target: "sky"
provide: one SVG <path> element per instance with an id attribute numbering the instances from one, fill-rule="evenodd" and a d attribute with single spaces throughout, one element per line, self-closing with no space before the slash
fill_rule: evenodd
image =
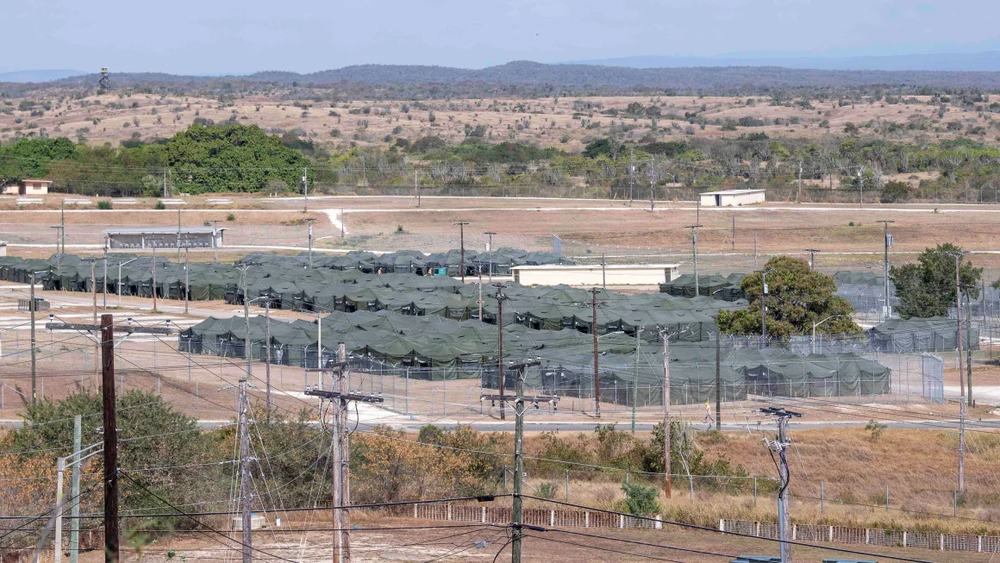
<path id="1" fill-rule="evenodd" d="M 358 64 L 421 64 L 479 68 L 517 60 L 556 62 L 635 56 L 849 56 L 1000 51 L 1000 2 L 991 0 L 562 0 L 380 0 L 376 2 L 332 0 L 170 0 L 150 3 L 131 0 L 3 0 L 4 46 L 0 70 L 61 69 L 164 72 L 179 74 L 247 73 L 264 70 L 310 72 Z"/>

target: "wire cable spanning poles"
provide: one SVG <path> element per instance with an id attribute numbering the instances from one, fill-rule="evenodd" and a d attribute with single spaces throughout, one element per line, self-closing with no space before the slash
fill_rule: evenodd
<path id="1" fill-rule="evenodd" d="M 782 563 L 791 563 L 790 528 L 790 517 L 788 506 L 789 469 L 786 457 L 786 453 L 791 444 L 786 432 L 788 420 L 792 417 L 802 417 L 801 413 L 790 411 L 783 408 L 769 407 L 761 408 L 760 412 L 776 417 L 778 428 L 778 435 L 775 440 L 763 440 L 764 444 L 768 449 L 773 461 L 776 453 L 781 463 L 774 461 L 778 469 L 781 485 L 778 496 L 780 556 Z"/>

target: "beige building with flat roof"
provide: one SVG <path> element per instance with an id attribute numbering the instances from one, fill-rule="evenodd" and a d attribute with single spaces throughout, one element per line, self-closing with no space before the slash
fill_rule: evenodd
<path id="1" fill-rule="evenodd" d="M 588 286 L 655 285 L 670 281 L 678 276 L 678 264 L 610 265 L 554 265 L 516 266 L 511 268 L 514 281 L 523 285 L 553 285 Z"/>
<path id="2" fill-rule="evenodd" d="M 734 189 L 732 190 L 724 190 L 700 193 L 700 205 L 704 207 L 732 207 L 756 204 L 765 202 L 765 189 Z"/>
<path id="3" fill-rule="evenodd" d="M 46 195 L 50 186 L 53 181 L 41 179 L 25 179 L 16 183 L 3 186 L 3 195 L 12 195 L 29 196 Z"/>

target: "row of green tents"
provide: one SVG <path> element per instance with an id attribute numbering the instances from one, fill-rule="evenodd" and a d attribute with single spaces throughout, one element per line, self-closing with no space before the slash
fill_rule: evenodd
<path id="1" fill-rule="evenodd" d="M 358 370 L 418 379 L 481 378 L 485 388 L 498 388 L 498 329 L 476 321 L 456 321 L 441 317 L 417 317 L 378 312 L 361 311 L 352 313 L 332 313 L 317 321 L 271 321 L 269 327 L 263 317 L 250 317 L 249 326 L 245 318 L 209 319 L 180 333 L 181 349 L 190 353 L 245 358 L 248 335 L 252 358 L 311 369 L 334 361 L 340 341 Z M 786 349 L 771 348 L 760 350 L 725 345 L 721 355 L 722 394 L 725 400 L 743 400 L 749 395 L 784 396 L 865 396 L 889 392 L 889 370 L 875 361 L 854 354 L 798 355 Z M 526 371 L 527 387 L 551 394 L 587 398 L 594 397 L 594 360 L 593 337 L 571 329 L 544 331 L 515 324 L 503 327 L 504 354 L 507 359 L 539 358 L 541 364 Z M 662 404 L 663 376 L 662 343 L 655 332 L 641 332 L 639 338 L 615 332 L 598 339 L 598 370 L 602 397 L 620 404 Z M 716 381 L 715 342 L 677 342 L 670 345 L 671 403 L 697 403 L 714 398 Z M 505 384 L 514 384 L 512 370 L 506 371 Z"/>

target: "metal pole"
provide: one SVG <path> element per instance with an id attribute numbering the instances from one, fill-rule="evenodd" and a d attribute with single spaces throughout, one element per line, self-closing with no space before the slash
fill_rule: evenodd
<path id="1" fill-rule="evenodd" d="M 766 282 L 766 271 L 761 271 L 762 281 L 761 309 L 762 317 L 761 323 L 762 335 L 761 346 L 765 342 L 767 337 L 766 322 L 766 299 L 768 292 L 768 288 Z"/>
<path id="2" fill-rule="evenodd" d="M 114 357 L 114 336 L 113 315 L 103 314 L 101 321 L 103 430 L 104 442 L 104 516 L 105 538 L 105 563 L 117 563 L 119 559 L 119 492 L 118 469 L 118 441 L 116 417 L 116 403 Z"/>
<path id="3" fill-rule="evenodd" d="M 313 268 L 312 241 L 313 243 L 313 226 L 311 220 L 308 225 L 308 268 L 311 269 Z"/>
<path id="4" fill-rule="evenodd" d="M 252 381 L 252 347 L 250 336 L 249 305 L 248 295 L 246 289 L 246 283 L 244 283 L 244 304 L 245 326 L 246 333 L 244 341 L 245 347 L 245 352 L 247 380 Z"/>
<path id="5" fill-rule="evenodd" d="M 721 332 L 717 332 L 716 337 L 716 378 L 715 401 L 715 421 L 716 431 L 721 431 L 721 407 L 722 389 L 721 366 Z"/>
<path id="6" fill-rule="evenodd" d="M 73 465 L 71 476 L 71 520 L 70 524 L 69 557 L 70 563 L 77 563 L 79 554 L 79 525 L 80 503 L 79 499 L 80 493 L 81 466 L 82 432 L 82 416 L 77 414 L 74 418 L 74 442 Z"/>
<path id="7" fill-rule="evenodd" d="M 700 287 L 697 257 L 697 236 L 696 229 L 702 225 L 691 225 L 687 227 L 690 228 L 692 233 L 692 242 L 693 262 L 695 282 L 696 297 L 700 296 Z"/>
<path id="8" fill-rule="evenodd" d="M 791 563 L 792 559 L 791 552 L 791 544 L 787 542 L 791 539 L 790 527 L 791 528 L 789 508 L 788 505 L 788 494 L 789 470 L 783 449 L 780 456 L 781 460 L 780 469 L 781 487 L 778 506 L 779 510 L 780 545 L 781 563 Z M 778 420 L 779 440 L 781 444 L 786 445 L 788 444 L 786 433 L 787 417 L 779 415 Z"/>
<path id="9" fill-rule="evenodd" d="M 246 394 L 247 380 L 242 378 L 239 382 L 239 428 L 240 450 L 240 476 L 241 505 L 242 557 L 243 563 L 252 563 L 252 515 L 251 511 L 252 495 L 250 471 L 249 439 L 248 424 L 248 402 Z"/>
<path id="10" fill-rule="evenodd" d="M 503 346 L 503 302 L 505 298 L 502 292 L 503 284 L 497 284 L 497 292 L 496 296 L 498 309 L 497 325 L 498 323 L 498 353 L 497 357 L 498 363 L 498 373 L 500 401 L 500 419 L 505 420 L 504 380 L 505 378 L 504 369 Z"/>
<path id="11" fill-rule="evenodd" d="M 30 343 L 31 351 L 30 356 L 31 374 L 32 405 L 37 405 L 37 384 L 36 361 L 36 314 L 35 287 L 36 273 L 31 272 L 29 301 L 30 321 Z"/>
<path id="12" fill-rule="evenodd" d="M 188 315 L 189 309 L 190 281 L 189 249 L 186 246 L 185 249 L 185 285 L 184 308 L 184 313 Z"/>
<path id="13" fill-rule="evenodd" d="M 107 308 L 107 265 L 107 246 L 103 250 L 103 276 L 102 307 L 105 311 Z"/>
<path id="14" fill-rule="evenodd" d="M 956 292 L 957 337 L 958 365 L 961 398 L 964 404 L 966 398 L 965 381 L 963 377 L 963 353 L 962 330 L 961 294 L 960 275 L 960 265 L 961 253 L 955 253 L 955 270 Z"/>
<path id="15" fill-rule="evenodd" d="M 634 373 L 632 385 L 632 398 L 631 421 L 631 431 L 633 435 L 636 430 L 636 412 L 638 397 L 639 362 L 640 358 L 640 339 L 641 327 L 636 327 L 636 335 L 635 333 L 636 343 L 635 360 Z"/>
<path id="16" fill-rule="evenodd" d="M 593 346 L 594 368 L 594 397 L 595 417 L 600 418 L 600 390 L 599 367 L 598 332 L 597 315 L 597 298 L 598 288 L 592 288 L 592 324 Z"/>
<path id="17" fill-rule="evenodd" d="M 512 563 L 521 563 L 522 533 L 522 521 L 523 517 L 522 504 L 523 469 L 524 394 L 524 368 L 517 370 L 515 413 L 515 451 L 514 488 L 512 500 L 513 505 L 512 512 Z"/>
<path id="18" fill-rule="evenodd" d="M 152 249 L 152 294 L 153 312 L 157 312 L 157 295 L 156 272 L 156 248 L 155 243 Z"/>
<path id="19" fill-rule="evenodd" d="M 53 552 L 54 550 L 54 563 L 61 563 L 62 557 L 62 531 L 63 491 L 64 475 L 66 458 L 60 456 L 57 460 L 57 487 L 55 511 L 53 516 L 55 523 Z M 36 551 L 35 561 L 38 561 L 38 554 Z"/>
<path id="20" fill-rule="evenodd" d="M 663 363 L 664 371 L 663 404 L 664 409 L 663 418 L 664 442 L 664 462 L 665 484 L 665 495 L 667 499 L 671 498 L 671 430 L 669 416 L 670 392 L 669 340 L 669 334 L 666 330 L 662 330 L 661 335 L 663 339 Z"/>
<path id="21" fill-rule="evenodd" d="M 269 314 L 270 308 L 270 298 L 265 300 L 265 347 L 266 351 L 265 358 L 265 371 L 266 393 L 266 406 L 269 417 L 273 407 L 272 397 L 271 376 L 271 352 L 270 329 L 270 318 Z"/>

